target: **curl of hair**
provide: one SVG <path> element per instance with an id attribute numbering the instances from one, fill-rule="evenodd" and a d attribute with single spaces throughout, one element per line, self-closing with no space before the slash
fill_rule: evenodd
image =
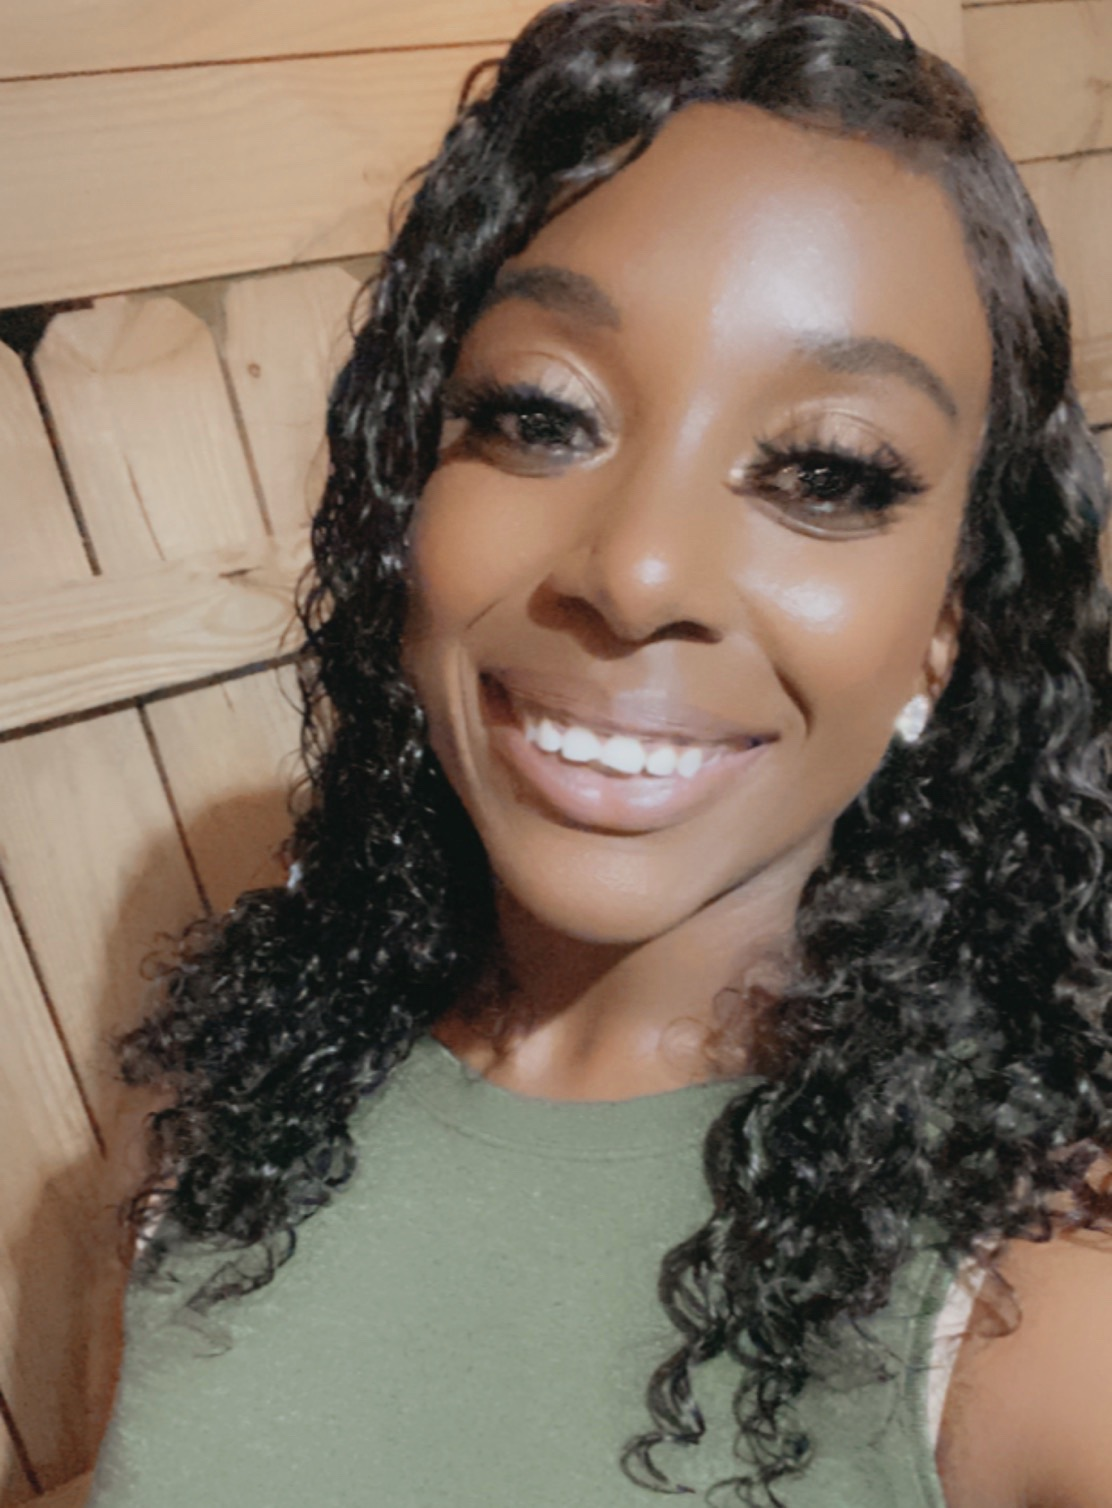
<path id="1" fill-rule="evenodd" d="M 990 411 L 956 567 L 963 619 L 957 668 L 919 745 L 896 748 L 836 826 L 829 858 L 810 881 L 798 919 L 792 976 L 771 1008 L 778 1071 L 723 1112 L 706 1141 L 713 1218 L 665 1259 L 659 1292 L 681 1340 L 648 1384 L 652 1430 L 626 1448 L 625 1469 L 647 1485 L 675 1491 L 651 1460 L 655 1442 L 701 1437 L 692 1370 L 724 1350 L 745 1363 L 734 1409 L 747 1465 L 734 1482 L 740 1500 L 778 1503 L 776 1483 L 808 1459 L 792 1408 L 835 1321 L 875 1313 L 924 1230 L 949 1260 L 1015 1236 L 1046 1238 L 1056 1220 L 1105 1222 L 1110 1209 L 1091 1177 L 1095 1158 L 1112 1143 L 1109 939 L 1109 611 L 1097 554 L 1106 501 L 1099 458 L 1071 385 L 1068 309 L 1035 211 L 961 77 L 864 4 L 835 0 L 572 0 L 534 19 L 496 70 L 477 73 L 439 154 L 425 172 L 372 288 L 372 309 L 330 403 L 331 473 L 313 531 L 314 571 L 301 605 L 309 802 L 292 839 L 301 879 L 294 889 L 245 894 L 225 917 L 192 928 L 150 1018 L 123 1044 L 126 1077 L 173 1086 L 175 1101 L 152 1120 L 153 1177 L 131 1210 L 139 1224 L 160 1210 L 149 1266 L 180 1242 L 207 1241 L 266 1254 L 250 1268 L 232 1262 L 205 1302 L 258 1286 L 293 1249 L 296 1228 L 350 1176 L 354 1158 L 347 1122 L 480 969 L 493 943 L 491 882 L 484 852 L 424 740 L 422 717 L 400 669 L 408 518 L 436 459 L 442 386 L 496 271 L 557 211 L 643 151 L 673 112 L 694 101 L 745 102 L 809 126 L 874 141 L 945 185 L 961 221 L 995 345 Z"/>

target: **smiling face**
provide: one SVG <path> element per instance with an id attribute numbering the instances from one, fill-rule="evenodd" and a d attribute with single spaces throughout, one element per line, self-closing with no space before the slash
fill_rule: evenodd
<path id="1" fill-rule="evenodd" d="M 947 585 L 985 415 L 991 363 L 990 337 L 955 215 L 942 188 L 877 147 L 790 125 L 748 106 L 696 105 L 676 115 L 642 157 L 550 222 L 503 272 L 465 341 L 451 384 L 440 462 L 416 508 L 405 663 L 428 715 L 432 745 L 479 831 L 496 874 L 526 912 L 565 936 L 629 945 L 664 934 L 720 898 L 779 887 L 795 894 L 824 853 L 833 821 L 872 776 L 907 699 L 943 685 L 955 651 L 957 612 Z"/>

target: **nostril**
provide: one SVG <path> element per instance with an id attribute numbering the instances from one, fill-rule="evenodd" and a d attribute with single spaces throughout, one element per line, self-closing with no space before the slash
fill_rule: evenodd
<path id="1" fill-rule="evenodd" d="M 721 635 L 707 625 L 690 620 L 680 620 L 662 627 L 653 633 L 647 642 L 656 642 L 664 640 L 711 644 L 721 640 Z"/>

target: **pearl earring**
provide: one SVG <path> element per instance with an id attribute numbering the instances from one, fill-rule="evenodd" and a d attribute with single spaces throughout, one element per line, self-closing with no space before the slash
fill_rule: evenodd
<path id="1" fill-rule="evenodd" d="M 895 720 L 895 731 L 906 745 L 913 745 L 919 741 L 927 725 L 932 708 L 931 700 L 926 694 L 920 693 L 909 700 Z"/>

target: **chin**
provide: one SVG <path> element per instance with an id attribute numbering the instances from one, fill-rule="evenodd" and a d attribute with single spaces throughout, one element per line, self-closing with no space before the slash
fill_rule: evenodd
<path id="1" fill-rule="evenodd" d="M 715 897 L 680 885 L 674 872 L 667 878 L 653 873 L 653 868 L 619 854 L 579 854 L 574 862 L 556 863 L 550 855 L 545 866 L 514 862 L 495 866 L 499 882 L 512 901 L 548 932 L 573 941 L 603 947 L 629 948 L 638 946 L 673 930 Z"/>

